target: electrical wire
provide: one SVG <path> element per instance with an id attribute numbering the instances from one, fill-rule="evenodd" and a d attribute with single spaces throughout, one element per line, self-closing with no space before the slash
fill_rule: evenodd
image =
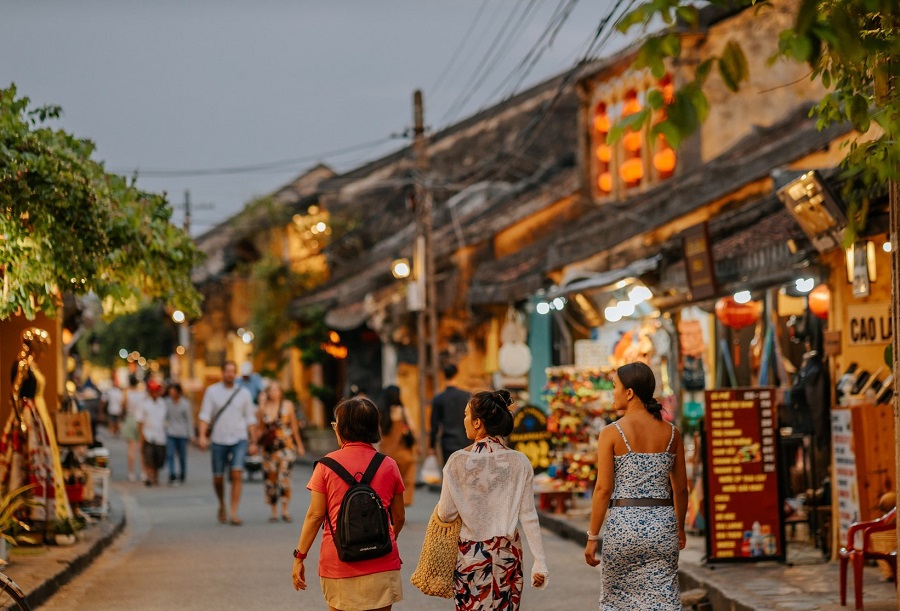
<path id="1" fill-rule="evenodd" d="M 454 64 L 461 55 L 469 39 L 475 30 L 477 25 L 481 22 L 481 17 L 488 4 L 487 0 L 482 0 L 482 3 L 469 26 L 466 32 L 458 45 L 451 55 L 450 59 L 432 86 L 429 91 L 429 95 L 436 95 L 440 89 Z"/>
<path id="2" fill-rule="evenodd" d="M 121 169 L 111 169 L 110 172 L 125 175 L 136 173 L 139 177 L 150 178 L 190 177 L 241 174 L 295 171 L 293 167 L 299 164 L 322 160 L 380 146 L 400 137 L 396 134 L 372 141 L 311 155 L 258 164 L 214 168 L 194 169 L 144 169 L 136 168 L 127 170 Z"/>
<path id="3" fill-rule="evenodd" d="M 492 58 L 498 45 L 503 41 L 507 30 L 512 24 L 514 18 L 519 11 L 520 5 L 516 2 L 506 19 L 477 66 L 469 80 L 441 119 L 441 123 L 455 120 L 461 111 L 464 105 L 471 97 L 487 76 L 492 72 L 496 65 L 496 58 Z M 535 4 L 535 0 L 531 0 L 521 15 L 526 15 Z M 519 24 L 523 21 L 520 15 Z"/>

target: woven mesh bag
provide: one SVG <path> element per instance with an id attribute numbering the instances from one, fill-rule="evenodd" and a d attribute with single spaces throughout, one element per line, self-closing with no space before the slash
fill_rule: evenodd
<path id="1" fill-rule="evenodd" d="M 453 598 L 454 572 L 458 555 L 458 541 L 461 524 L 459 516 L 455 521 L 448 523 L 439 519 L 436 506 L 428 524 L 418 564 L 410 580 L 412 584 L 427 595 L 445 598 Z"/>

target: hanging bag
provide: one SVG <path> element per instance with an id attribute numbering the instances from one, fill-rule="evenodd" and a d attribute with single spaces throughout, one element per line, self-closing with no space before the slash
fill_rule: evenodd
<path id="1" fill-rule="evenodd" d="M 93 443 L 90 412 L 86 411 L 79 411 L 76 401 L 70 396 L 65 406 L 69 409 L 60 409 L 56 415 L 56 426 L 57 444 L 62 445 L 89 445 Z"/>
<path id="2" fill-rule="evenodd" d="M 458 541 L 461 525 L 461 520 L 458 516 L 453 522 L 445 522 L 438 517 L 437 507 L 435 507 L 428 524 L 418 564 L 410 580 L 413 585 L 427 595 L 451 599 L 454 595 L 454 573 L 459 551 L 459 545 Z"/>

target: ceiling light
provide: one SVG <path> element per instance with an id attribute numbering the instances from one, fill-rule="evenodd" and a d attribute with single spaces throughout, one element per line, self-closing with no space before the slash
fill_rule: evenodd
<path id="1" fill-rule="evenodd" d="M 739 304 L 745 304 L 751 301 L 752 297 L 750 291 L 744 290 L 745 291 L 740 291 L 734 294 L 734 301 Z"/>

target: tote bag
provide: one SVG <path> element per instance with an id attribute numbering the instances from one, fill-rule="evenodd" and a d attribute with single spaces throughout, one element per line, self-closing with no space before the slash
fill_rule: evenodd
<path id="1" fill-rule="evenodd" d="M 442 521 L 437 514 L 436 506 L 428 523 L 419 562 L 410 580 L 412 584 L 427 595 L 445 598 L 452 598 L 454 594 L 453 584 L 454 580 L 454 572 L 459 551 L 458 541 L 461 524 L 460 517 L 450 523 Z"/>

